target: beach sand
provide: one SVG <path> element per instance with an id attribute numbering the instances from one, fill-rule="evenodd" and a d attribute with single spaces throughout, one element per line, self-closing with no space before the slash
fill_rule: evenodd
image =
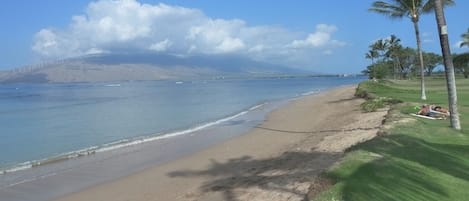
<path id="1" fill-rule="evenodd" d="M 308 192 L 316 192 L 328 185 L 320 175 L 343 156 L 344 150 L 357 143 L 373 138 L 377 132 L 387 111 L 382 111 L 370 113 L 361 113 L 359 106 L 364 100 L 353 97 L 355 86 L 346 86 L 318 94 L 300 98 L 272 112 L 262 124 L 244 134 L 185 157 L 106 183 L 91 187 L 84 190 L 59 198 L 58 201 L 81 201 L 85 200 L 102 201 L 191 201 L 195 200 L 214 201 L 269 201 L 278 200 L 299 201 L 304 199 Z"/>

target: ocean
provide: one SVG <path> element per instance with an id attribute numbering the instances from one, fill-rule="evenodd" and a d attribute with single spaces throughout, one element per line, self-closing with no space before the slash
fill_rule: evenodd
<path id="1" fill-rule="evenodd" d="M 0 187 L 9 188 L 17 184 L 26 182 L 38 177 L 37 173 L 16 173 L 45 166 L 64 166 L 77 165 L 72 162 L 63 162 L 78 158 L 98 158 L 108 152 L 119 153 L 119 149 L 143 146 L 148 142 L 174 138 L 183 141 L 185 136 L 215 127 L 226 127 L 233 132 L 224 136 L 210 136 L 210 139 L 222 140 L 252 127 L 261 122 L 265 114 L 291 99 L 320 92 L 338 86 L 356 84 L 366 78 L 363 77 L 301 77 L 296 78 L 233 79 L 205 80 L 117 82 L 109 83 L 38 84 L 10 84 L 0 85 L 0 121 L 2 126 L 0 133 Z M 47 174 L 55 174 L 54 171 L 65 168 L 48 168 Z M 192 142 L 201 148 L 211 143 Z M 162 152 L 174 149 L 167 145 Z M 186 155 L 194 150 L 186 150 Z M 241 127 L 230 127 L 236 124 Z M 22 176 L 8 176 L 17 174 Z M 208 131 L 204 133 L 216 133 Z M 213 144 L 219 141 L 213 140 Z"/>

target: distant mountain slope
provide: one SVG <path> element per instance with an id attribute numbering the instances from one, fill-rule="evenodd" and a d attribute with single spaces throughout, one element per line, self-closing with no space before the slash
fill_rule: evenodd
<path id="1" fill-rule="evenodd" d="M 64 60 L 33 67 L 27 67 L 6 72 L 0 72 L 0 82 L 98 82 L 115 81 L 138 80 L 153 80 L 176 79 L 227 76 L 259 76 L 282 75 L 289 75 L 302 74 L 307 72 L 285 67 L 252 60 L 243 57 L 226 55 L 210 56 L 203 55 L 186 57 L 171 55 L 142 53 L 138 54 L 104 54 L 81 57 Z"/>

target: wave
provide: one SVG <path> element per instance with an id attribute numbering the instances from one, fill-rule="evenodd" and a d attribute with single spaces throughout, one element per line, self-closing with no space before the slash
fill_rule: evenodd
<path id="1" fill-rule="evenodd" d="M 138 138 L 128 139 L 124 139 L 105 144 L 98 146 L 94 146 L 74 151 L 68 152 L 48 158 L 43 159 L 24 162 L 16 165 L 12 167 L 8 167 L 0 170 L 0 175 L 11 173 L 28 169 L 43 165 L 55 163 L 84 156 L 110 151 L 118 149 L 150 142 L 188 134 L 235 119 L 248 113 L 248 112 L 256 110 L 266 105 L 268 103 L 266 102 L 254 106 L 248 109 L 233 115 L 220 119 L 210 122 L 199 125 L 188 129 L 166 133 L 160 133 L 149 136 L 142 137 Z"/>
<path id="2" fill-rule="evenodd" d="M 74 151 L 68 152 L 48 158 L 37 160 L 29 161 L 21 163 L 9 168 L 1 169 L 0 170 L 0 175 L 24 170 L 39 166 L 58 162 L 70 159 L 88 155 L 93 154 L 96 152 L 97 146 L 87 148 Z"/>
<path id="3" fill-rule="evenodd" d="M 125 139 L 112 143 L 104 145 L 103 147 L 96 150 L 96 152 L 103 152 L 117 149 L 134 145 L 140 144 L 157 140 L 166 139 L 172 137 L 183 135 L 195 132 L 206 128 L 220 124 L 231 120 L 246 114 L 250 111 L 255 110 L 265 105 L 267 103 L 263 103 L 252 107 L 247 110 L 241 112 L 234 115 L 230 116 L 211 122 L 206 123 L 195 127 L 184 130 L 167 133 L 154 136 L 147 137 L 140 139 L 129 140 Z"/>
<path id="4" fill-rule="evenodd" d="M 110 87 L 119 87 L 122 85 L 120 84 L 107 84 L 103 86 Z"/>
<path id="5" fill-rule="evenodd" d="M 301 96 L 307 96 L 317 94 L 321 92 L 321 89 L 315 89 L 315 90 L 307 92 L 301 94 Z"/>

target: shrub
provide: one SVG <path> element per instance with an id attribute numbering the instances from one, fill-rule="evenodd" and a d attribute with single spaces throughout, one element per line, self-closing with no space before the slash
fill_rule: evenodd
<path id="1" fill-rule="evenodd" d="M 373 112 L 388 105 L 394 105 L 392 104 L 402 103 L 402 101 L 397 99 L 390 98 L 384 97 L 377 97 L 379 98 L 374 98 L 366 100 L 365 102 L 361 104 L 361 107 L 363 111 L 368 112 Z"/>

